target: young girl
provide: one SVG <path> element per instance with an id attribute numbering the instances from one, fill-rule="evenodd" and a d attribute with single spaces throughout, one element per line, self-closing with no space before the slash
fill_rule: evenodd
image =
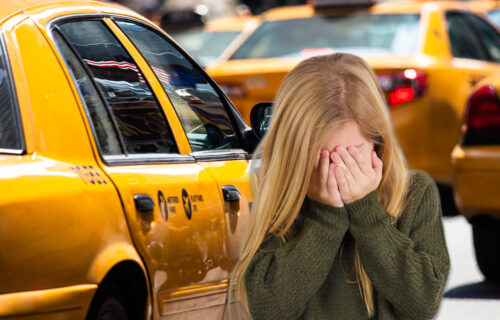
<path id="1" fill-rule="evenodd" d="M 236 282 L 236 294 L 254 319 L 431 319 L 438 309 L 449 270 L 449 258 L 444 237 L 439 198 L 435 183 L 426 173 L 408 170 L 392 129 L 388 110 L 375 75 L 368 65 L 359 57 L 341 53 L 311 58 L 301 62 L 286 76 L 277 95 L 270 126 L 256 153 L 262 155 L 258 187 L 254 191 L 255 199 L 240 249 L 241 258 L 236 267 L 232 283 Z"/>

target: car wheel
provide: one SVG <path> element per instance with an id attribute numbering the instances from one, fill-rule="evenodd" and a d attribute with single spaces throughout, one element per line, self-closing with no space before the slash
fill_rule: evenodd
<path id="1" fill-rule="evenodd" d="M 487 281 L 500 283 L 500 220 L 485 216 L 478 216 L 471 219 L 471 221 L 473 232 L 473 237 L 476 259 L 480 269 Z"/>
<path id="2" fill-rule="evenodd" d="M 106 288 L 98 293 L 89 311 L 87 318 L 87 320 L 132 320 L 126 306 L 125 299 L 123 299 L 117 290 L 112 290 L 115 288 Z"/>

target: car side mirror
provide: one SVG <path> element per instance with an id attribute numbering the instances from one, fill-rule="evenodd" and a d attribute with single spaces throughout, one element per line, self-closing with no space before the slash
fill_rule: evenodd
<path id="1" fill-rule="evenodd" d="M 271 119 L 273 104 L 269 102 L 262 102 L 264 103 L 259 103 L 254 106 L 251 111 L 250 115 L 250 119 L 252 130 L 259 141 L 264 137 L 268 130 Z"/>

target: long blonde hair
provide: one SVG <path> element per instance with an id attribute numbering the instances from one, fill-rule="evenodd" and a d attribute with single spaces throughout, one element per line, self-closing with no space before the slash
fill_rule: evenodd
<path id="1" fill-rule="evenodd" d="M 299 63 L 285 78 L 277 94 L 269 130 L 257 148 L 255 155 L 261 155 L 258 182 L 254 179 L 252 183 L 254 198 L 252 210 L 248 218 L 240 249 L 240 259 L 234 271 L 229 292 L 235 287 L 237 297 L 248 312 L 248 307 L 244 282 L 244 276 L 247 268 L 264 240 L 268 237 L 278 237 L 285 243 L 291 234 L 291 227 L 298 214 L 306 195 L 315 160 L 321 146 L 322 138 L 333 128 L 342 126 L 346 121 L 355 121 L 366 138 L 374 142 L 377 153 L 383 163 L 383 175 L 378 190 L 378 197 L 382 206 L 397 219 L 405 204 L 405 196 L 408 186 L 408 172 L 405 161 L 394 135 L 384 97 L 374 73 L 364 60 L 351 54 L 338 53 L 310 58 Z M 355 258 L 356 279 L 370 317 L 375 313 L 372 284 L 361 263 L 356 243 Z"/>

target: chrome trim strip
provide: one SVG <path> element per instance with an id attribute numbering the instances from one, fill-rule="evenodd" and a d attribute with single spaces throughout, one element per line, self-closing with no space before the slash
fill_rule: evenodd
<path id="1" fill-rule="evenodd" d="M 202 161 L 200 162 L 209 161 L 234 160 L 247 160 L 248 153 L 240 149 L 229 149 L 225 150 L 217 150 L 199 151 L 188 154 L 193 157 L 197 161 Z"/>
<path id="2" fill-rule="evenodd" d="M 103 159 L 107 165 L 113 166 L 120 165 L 130 165 L 153 164 L 165 164 L 188 163 L 192 163 L 196 162 L 194 157 L 188 155 L 166 154 L 156 155 L 158 154 L 148 154 L 144 155 L 136 154 L 132 155 L 128 154 L 130 155 L 104 156 L 103 155 Z"/>

